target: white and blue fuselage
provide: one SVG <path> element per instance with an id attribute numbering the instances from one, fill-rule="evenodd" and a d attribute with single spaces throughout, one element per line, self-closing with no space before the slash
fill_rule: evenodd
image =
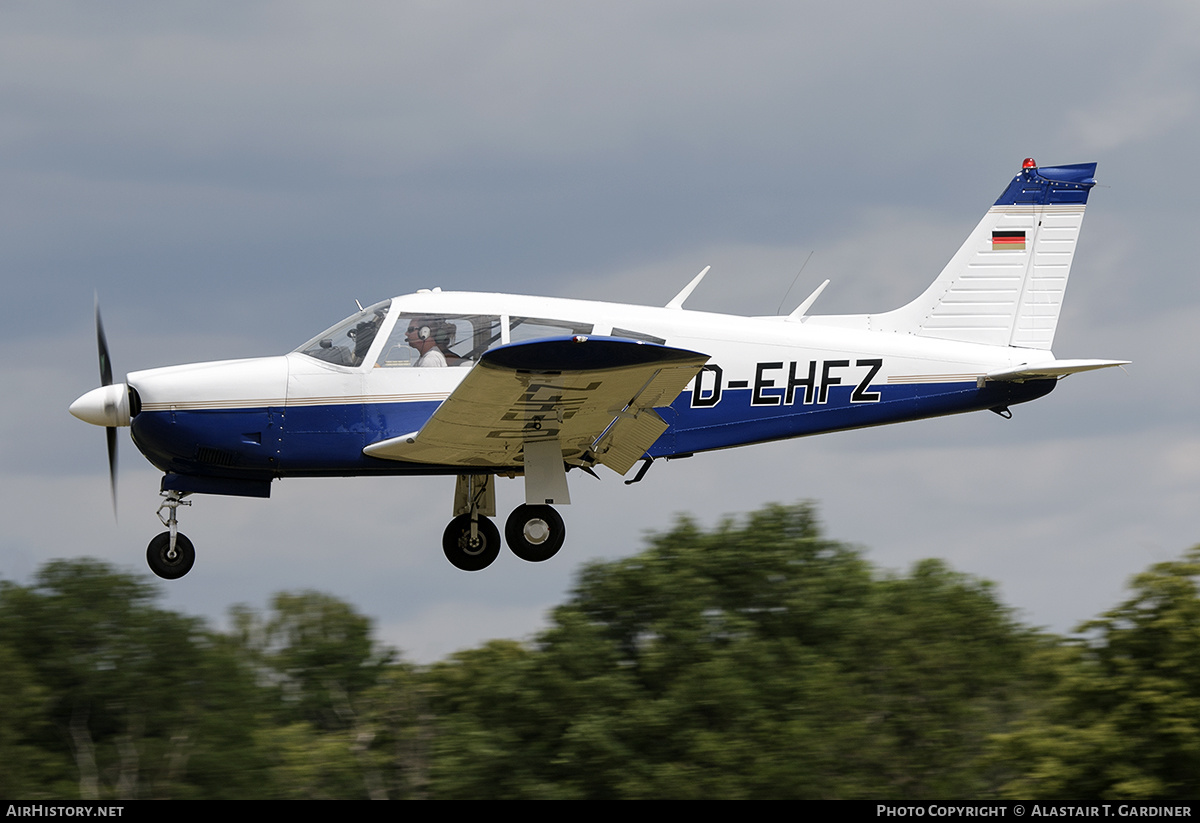
<path id="1" fill-rule="evenodd" d="M 1029 159 L 933 283 L 911 303 L 885 313 L 831 316 L 808 314 L 823 285 L 788 316 L 746 317 L 685 310 L 682 305 L 704 271 L 664 308 L 505 294 L 422 291 L 371 305 L 285 356 L 169 367 L 131 373 L 124 384 L 112 384 L 98 312 L 103 386 L 79 398 L 70 410 L 84 420 L 109 428 L 111 466 L 116 426 L 130 425 L 135 444 L 163 474 L 169 531 L 152 541 L 147 557 L 157 574 L 180 577 L 191 565 L 190 544 L 179 554 L 174 511 L 191 492 L 268 497 L 272 480 L 288 477 L 420 474 L 456 474 L 455 515 L 442 541 L 447 557 L 460 568 L 476 571 L 494 560 L 500 535 L 486 518 L 495 514 L 492 477 L 524 475 L 527 501 L 509 516 L 504 538 L 523 560 L 545 560 L 557 551 L 566 529 L 549 504 L 569 502 L 565 472 L 602 464 L 624 475 L 636 464 L 748 444 L 986 409 L 1006 414 L 1010 406 L 1045 395 L 1067 374 L 1115 365 L 1125 361 L 1056 359 L 1050 351 L 1096 164 L 1039 167 Z"/>
<path id="2" fill-rule="evenodd" d="M 359 365 L 332 364 L 298 351 L 283 356 L 187 365 L 131 373 L 126 380 L 140 398 L 141 409 L 131 420 L 133 440 L 149 460 L 169 475 L 166 488 L 199 492 L 267 495 L 271 479 L 293 476 L 463 473 L 462 464 L 441 466 L 376 458 L 363 453 L 370 444 L 418 431 L 469 372 L 471 361 L 446 369 L 380 365 L 381 350 L 397 325 L 417 316 L 493 318 L 502 334 L 496 345 L 507 345 L 514 318 L 536 318 L 582 334 L 643 339 L 708 355 L 708 364 L 670 405 L 656 409 L 669 426 L 647 451 L 647 457 L 671 457 L 746 444 L 983 409 L 998 409 L 1043 396 L 1054 387 L 1055 377 L 1020 382 L 984 380 L 985 375 L 1030 363 L 1030 351 L 821 324 L 819 316 L 792 323 L 781 317 L 739 317 L 704 312 L 502 294 L 427 292 L 394 298 L 388 305 L 379 331 Z M 509 466 L 479 466 L 485 471 L 521 471 L 520 462 Z"/>

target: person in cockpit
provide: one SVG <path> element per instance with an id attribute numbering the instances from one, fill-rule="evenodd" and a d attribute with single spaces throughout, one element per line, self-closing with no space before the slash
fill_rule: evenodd
<path id="1" fill-rule="evenodd" d="M 417 317 L 410 320 L 406 332 L 406 342 L 420 354 L 414 367 L 446 367 L 448 363 L 445 352 L 453 342 L 454 328 L 443 320 Z"/>

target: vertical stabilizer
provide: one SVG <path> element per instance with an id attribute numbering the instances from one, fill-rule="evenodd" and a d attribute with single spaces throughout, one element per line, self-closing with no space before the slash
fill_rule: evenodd
<path id="1" fill-rule="evenodd" d="M 870 328 L 958 341 L 1042 349 L 1051 348 L 1089 191 L 1094 185 L 1095 163 L 1040 167 L 1027 159 L 1021 172 L 1015 177 L 931 286 L 921 296 L 902 308 L 870 317 Z"/>

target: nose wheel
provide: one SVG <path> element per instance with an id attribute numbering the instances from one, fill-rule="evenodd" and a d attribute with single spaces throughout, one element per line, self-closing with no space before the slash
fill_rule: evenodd
<path id="1" fill-rule="evenodd" d="M 147 563 L 154 574 L 163 579 L 173 580 L 181 578 L 190 571 L 195 561 L 195 550 L 190 540 L 177 530 L 177 510 L 179 506 L 190 506 L 191 502 L 183 499 L 187 492 L 167 491 L 162 493 L 164 500 L 157 512 L 159 518 L 168 529 L 151 540 L 147 549 Z M 165 517 L 163 513 L 164 508 L 168 513 Z"/>
<path id="2" fill-rule="evenodd" d="M 174 580 L 182 577 L 190 571 L 195 561 L 195 551 L 192 543 L 185 535 L 177 533 L 175 537 L 175 546 L 171 546 L 171 532 L 163 532 L 152 539 L 147 549 L 147 561 L 150 568 L 158 577 L 169 580 Z"/>

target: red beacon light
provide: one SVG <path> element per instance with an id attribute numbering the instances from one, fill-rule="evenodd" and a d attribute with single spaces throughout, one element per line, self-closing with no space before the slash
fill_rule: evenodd
<path id="1" fill-rule="evenodd" d="M 1032 158 L 1025 158 L 1022 165 L 1022 169 L 1036 169 L 1037 165 L 1036 161 Z"/>

